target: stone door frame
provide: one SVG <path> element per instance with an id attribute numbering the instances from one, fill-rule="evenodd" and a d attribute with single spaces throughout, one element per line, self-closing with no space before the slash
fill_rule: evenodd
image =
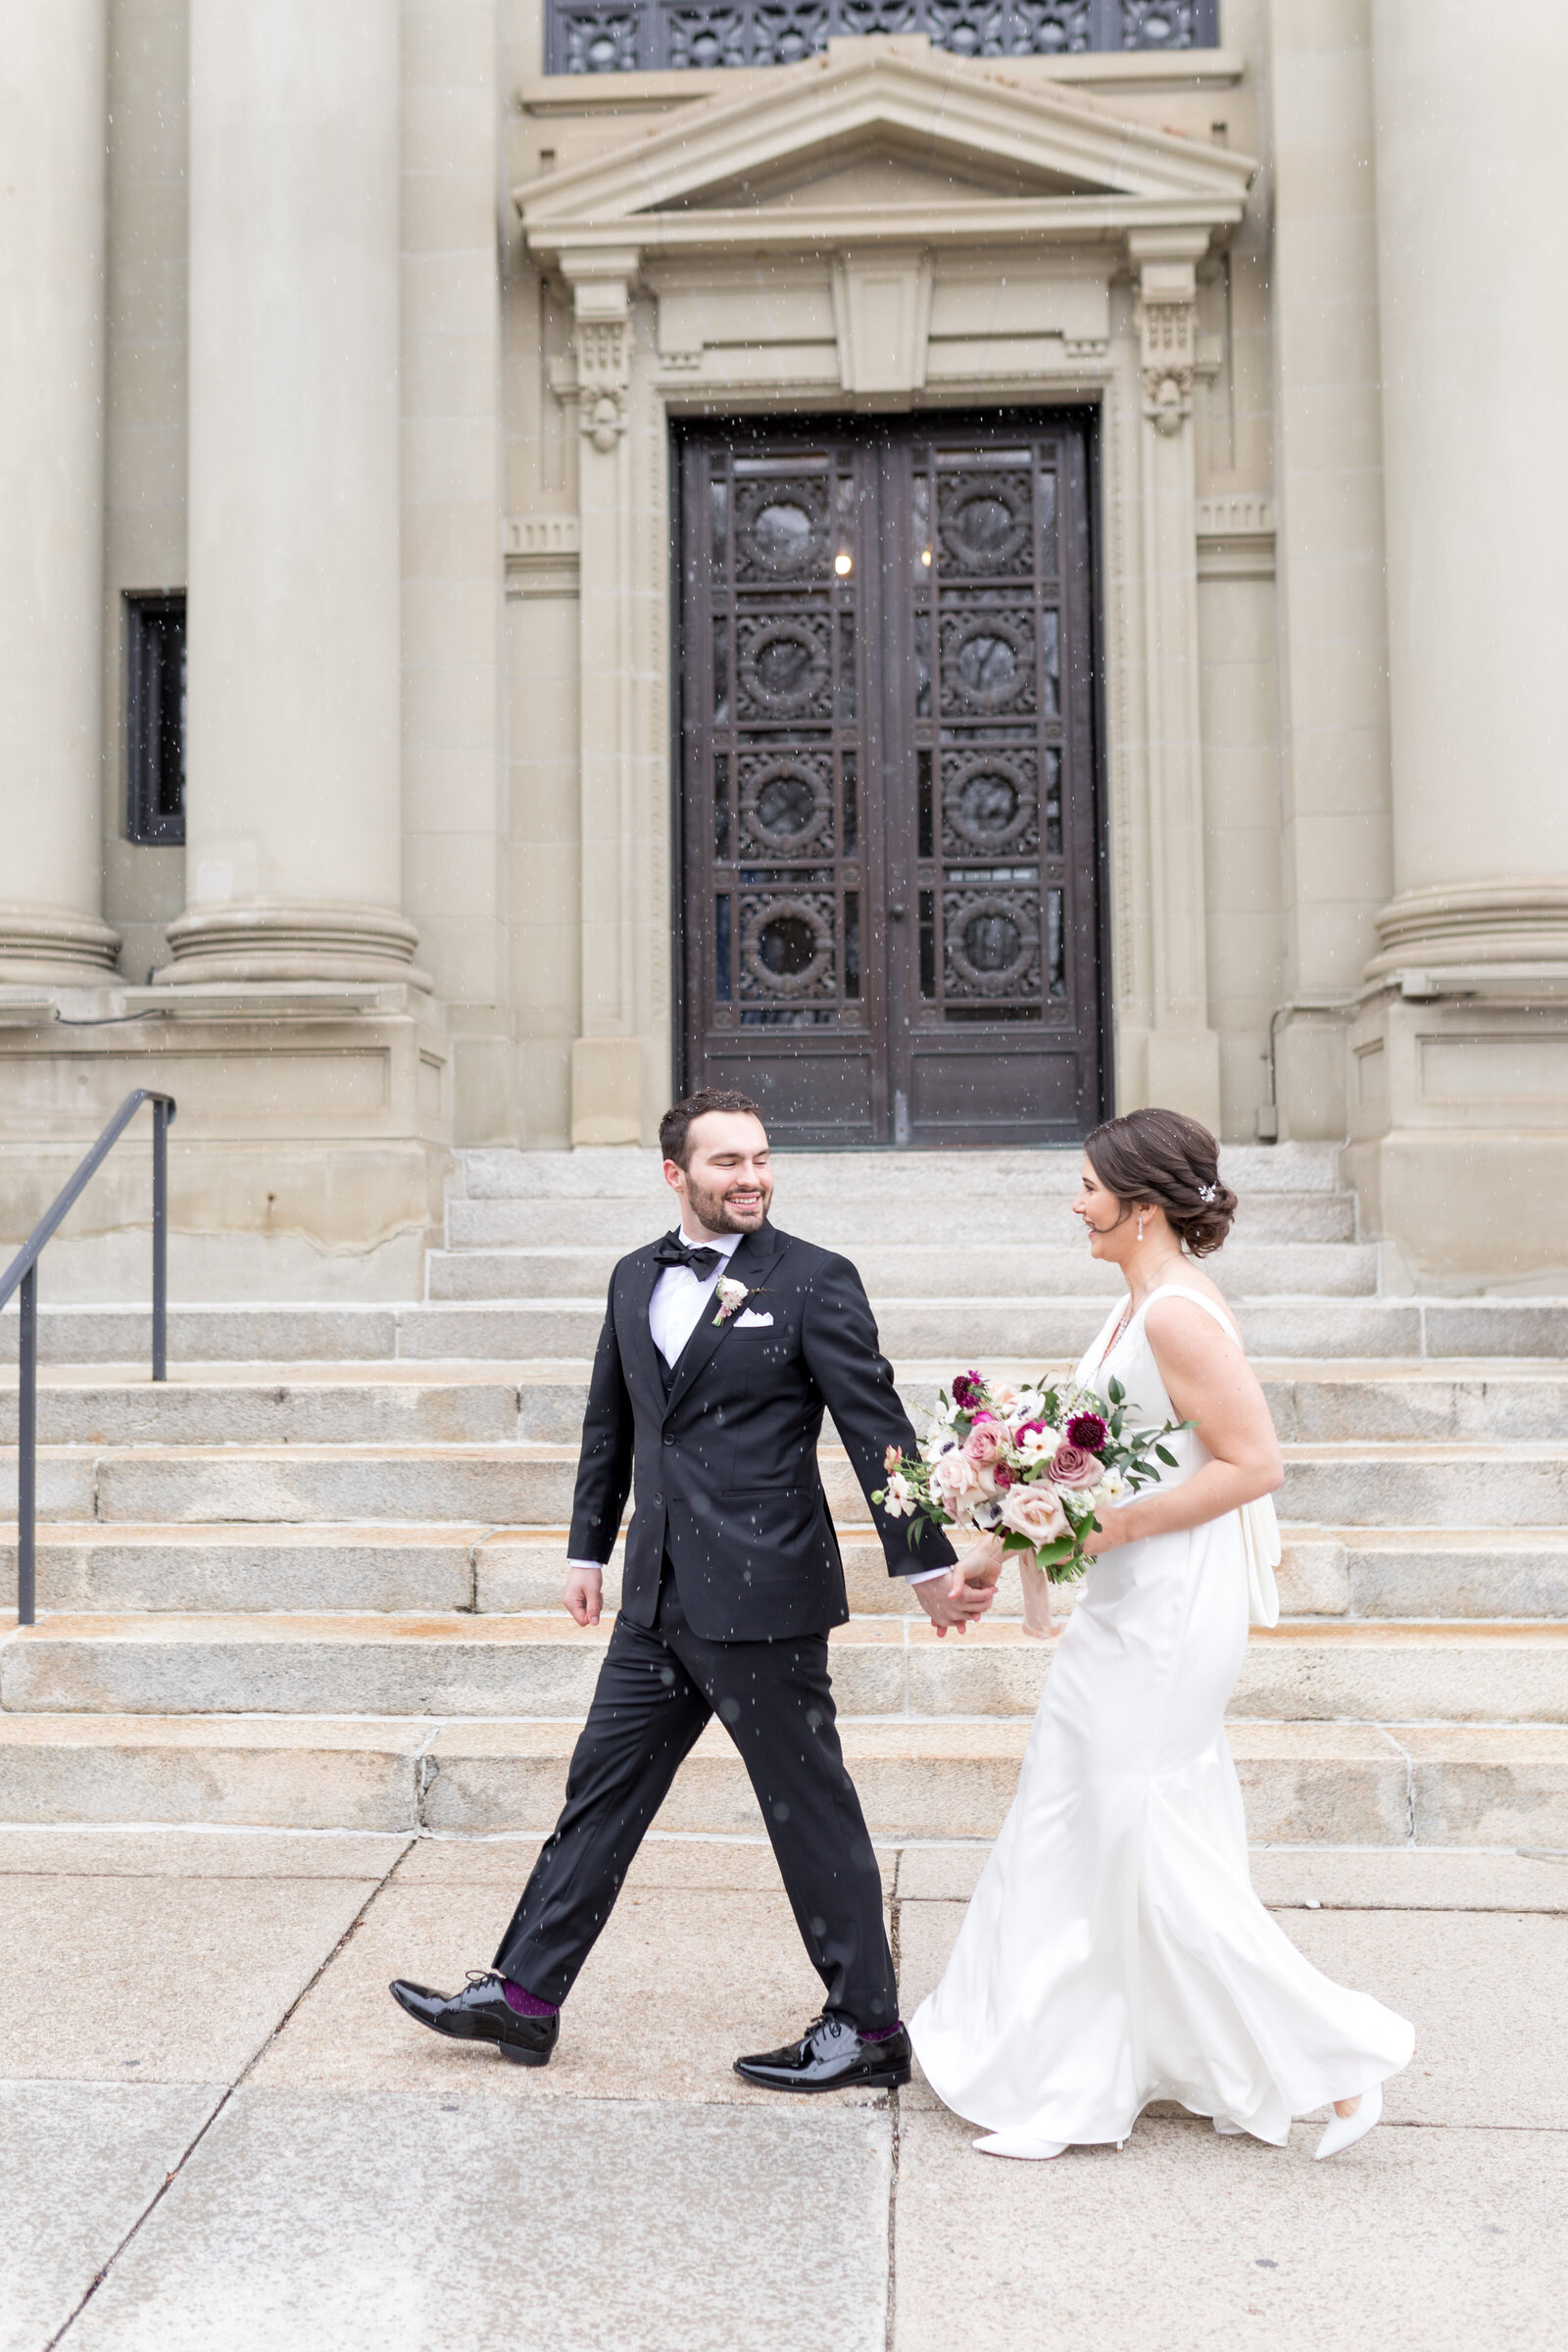
<path id="1" fill-rule="evenodd" d="M 1251 161 L 980 73 L 957 77 L 915 43 L 837 42 L 827 58 L 683 114 L 678 128 L 516 191 L 530 251 L 571 290 L 574 354 L 559 387 L 578 429 L 583 1031 L 573 1051 L 573 1143 L 651 1141 L 671 1083 L 674 1050 L 669 936 L 674 774 L 669 691 L 672 417 L 877 409 L 1096 406 L 1102 422 L 1100 537 L 1113 1067 L 1119 1105 L 1159 1099 L 1219 1126 L 1218 1047 L 1208 1020 L 1198 685 L 1197 517 L 1193 419 L 1198 262 L 1240 221 Z M 741 168 L 776 187 L 819 161 L 825 137 L 852 151 L 909 142 L 981 179 L 1004 158 L 1053 192 L 929 204 L 833 210 L 730 201 Z"/>

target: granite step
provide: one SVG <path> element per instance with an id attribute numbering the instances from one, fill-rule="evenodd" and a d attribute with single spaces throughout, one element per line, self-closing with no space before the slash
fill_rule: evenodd
<path id="1" fill-rule="evenodd" d="M 122 1522 L 477 1521 L 490 1525 L 556 1525 L 569 1519 L 577 1462 L 576 1445 L 516 1444 L 497 1446 L 438 1446 L 41 1447 L 38 1454 L 39 1516 L 49 1520 Z M 1342 1445 L 1286 1447 L 1286 1476 L 1277 1508 L 1291 1521 L 1370 1527 L 1561 1528 L 1568 1524 L 1568 1446 Z M 864 1498 L 845 1456 L 829 1445 L 818 1457 L 834 1520 L 861 1518 Z M 15 1511 L 15 1448 L 0 1450 L 0 1507 Z"/>
<path id="2" fill-rule="evenodd" d="M 604 1314 L 604 1286 L 594 1295 L 568 1299 L 374 1304 L 171 1304 L 170 1360 L 173 1369 L 234 1364 L 253 1366 L 517 1364 L 591 1359 Z M 1252 1298 L 1233 1294 L 1232 1303 L 1253 1359 L 1432 1360 L 1568 1359 L 1568 1298 Z M 1108 1299 L 1078 1297 L 874 1298 L 884 1348 L 896 1360 L 1071 1359 L 1083 1351 L 1101 1326 Z M 51 1305 L 46 1298 L 39 1314 L 41 1360 L 58 1365 L 145 1368 L 150 1350 L 150 1307 L 143 1305 Z M 0 1362 L 16 1362 L 19 1323 L 14 1303 L 0 1314 Z"/>
<path id="3" fill-rule="evenodd" d="M 436 1250 L 426 1255 L 427 1297 L 430 1301 L 578 1299 L 586 1296 L 604 1297 L 619 1253 L 614 1248 L 543 1248 Z M 1238 1240 L 1213 1261 L 1211 1270 L 1226 1296 L 1371 1297 L 1378 1287 L 1378 1251 L 1372 1244 L 1250 1243 Z M 855 1250 L 854 1259 L 872 1301 L 986 1297 L 999 1288 L 999 1250 L 947 1243 L 911 1245 L 882 1241 Z M 1081 1242 L 1065 1238 L 1058 1245 L 1039 1244 L 1010 1266 L 1018 1303 L 1041 1298 L 1092 1297 L 1112 1299 L 1122 1287 L 1115 1268 L 1089 1257 Z"/>
<path id="4" fill-rule="evenodd" d="M 567 1529 L 464 1523 L 106 1523 L 41 1522 L 38 1532 L 37 1573 L 40 1609 L 74 1614 L 423 1611 L 471 1608 L 485 1614 L 555 1612 L 559 1607 L 566 1570 Z M 1285 1523 L 1278 1582 L 1285 1614 L 1358 1619 L 1568 1619 L 1568 1530 L 1353 1529 Z M 851 1609 L 857 1615 L 921 1617 L 920 1605 L 903 1579 L 889 1576 L 878 1540 L 851 1513 L 837 1527 Z M 14 1531 L 0 1526 L 0 1592 L 10 1592 L 16 1571 Z M 618 1544 L 604 1585 L 608 1609 L 620 1603 L 620 1550 Z M 998 1613 L 1017 1613 L 1009 1581 Z M 1067 1588 L 1057 1604 L 1065 1614 L 1077 1588 Z"/>
<path id="5" fill-rule="evenodd" d="M 378 1366 L 174 1367 L 168 1382 L 154 1385 L 144 1369 L 125 1367 L 96 1378 L 88 1367 L 45 1367 L 39 1387 L 38 1435 L 44 1446 L 136 1446 L 148 1445 L 577 1443 L 588 1395 L 588 1365 L 541 1359 L 522 1365 Z M 1558 1365 L 1522 1368 L 1503 1358 L 1481 1364 L 1347 1363 L 1262 1359 L 1257 1368 L 1283 1442 L 1549 1443 L 1568 1431 L 1568 1372 Z M 918 1425 L 956 1367 L 941 1361 L 895 1365 L 900 1392 Z M 1069 1369 L 1068 1358 L 1010 1362 L 991 1357 L 987 1368 L 1014 1379 Z M 0 1384 L 0 1446 L 16 1442 L 17 1395 L 14 1378 Z"/>
<path id="6" fill-rule="evenodd" d="M 191 1824 L 481 1835 L 549 1830 L 559 1810 L 577 1724 L 480 1719 L 0 1714 L 0 1820 L 13 1823 Z M 1261 1844 L 1478 1847 L 1568 1843 L 1568 1733 L 1557 1727 L 1234 1723 L 1229 1729 L 1253 1840 Z M 1015 1791 L 1027 1727 L 1022 1721 L 894 1723 L 845 1725 L 843 1746 L 873 1835 L 881 1838 L 993 1838 Z M 741 1765 L 723 1733 L 711 1725 L 682 1767 L 658 1823 L 664 1831 L 759 1837 L 762 1826 Z"/>
<path id="7" fill-rule="evenodd" d="M 572 1247 L 627 1250 L 641 1247 L 671 1227 L 677 1213 L 673 1197 L 661 1186 L 662 1199 L 448 1198 L 445 1241 L 450 1250 Z M 961 1194 L 951 1186 L 891 1204 L 848 1182 L 843 1198 L 820 1201 L 797 1199 L 787 1170 L 781 1169 L 774 1203 L 777 1224 L 808 1243 L 856 1257 L 890 1241 L 945 1250 L 955 1239 L 955 1199 L 975 1197 L 972 1177 L 960 1177 Z M 1354 1195 L 1304 1191 L 1251 1195 L 1241 1203 L 1229 1246 L 1289 1243 L 1341 1245 L 1356 1241 Z M 1001 1194 L 1010 1248 L 1084 1247 L 1069 1205 L 1078 1181 L 1074 1170 L 1072 1187 L 1044 1193 L 1018 1184 Z"/>
<path id="8" fill-rule="evenodd" d="M 580 1629 L 561 1614 L 486 1616 L 468 1614 L 48 1616 L 0 1642 L 0 1708 L 7 1712 L 445 1715 L 551 1718 L 581 1715 L 589 1705 L 611 1628 Z M 1568 1625 L 1291 1620 L 1250 1639 L 1230 1710 L 1239 1719 L 1568 1723 Z M 988 1621 L 963 1638 L 939 1641 L 929 1625 L 901 1617 L 864 1617 L 834 1631 L 829 1649 L 836 1700 L 844 1717 L 1005 1718 L 1033 1716 L 1055 1651 L 1014 1623 Z"/>
<path id="9" fill-rule="evenodd" d="M 772 1156 L 780 1196 L 828 1205 L 842 1203 L 850 1193 L 896 1206 L 912 1201 L 953 1200 L 956 1191 L 985 1192 L 990 1198 L 1050 1192 L 1070 1200 L 1078 1187 L 1083 1156 L 1079 1147 L 958 1151 L 778 1150 Z M 662 1202 L 669 1198 L 657 1149 L 596 1148 L 534 1152 L 479 1147 L 461 1152 L 452 1195 L 470 1199 L 605 1200 Z M 1223 1147 L 1220 1159 L 1221 1176 L 1240 1196 L 1313 1191 L 1332 1194 L 1341 1191 L 1338 1145 L 1300 1142 L 1267 1147 Z"/>

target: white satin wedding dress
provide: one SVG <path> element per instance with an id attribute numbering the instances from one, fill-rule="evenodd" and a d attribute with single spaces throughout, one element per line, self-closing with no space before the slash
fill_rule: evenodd
<path id="1" fill-rule="evenodd" d="M 1193 1530 L 1135 1541 L 1091 1561 L 1079 1602 L 1061 1635 L 1032 1730 L 1013 1805 L 986 1865 L 942 1982 L 908 2026 L 923 2070 L 946 2105 L 988 2130 L 1075 2144 L 1122 2141 L 1148 2103 L 1166 2099 L 1274 2145 L 1285 2144 L 1293 2117 L 1367 2090 L 1408 2063 L 1413 2029 L 1374 1999 L 1328 1981 L 1293 1945 L 1251 1889 L 1242 1798 L 1222 1721 L 1249 1636 L 1248 1569 L 1242 1519 L 1235 1511 Z M 1101 1391 L 1117 1376 L 1140 1426 L 1175 1418 L 1138 1313 L 1108 1351 L 1118 1307 L 1078 1368 L 1078 1380 Z M 1179 1467 L 1162 1475 L 1167 1488 L 1189 1478 L 1210 1458 L 1194 1431 L 1170 1443 Z M 1170 1283 L 1232 1332 L 1228 1317 L 1200 1292 Z"/>

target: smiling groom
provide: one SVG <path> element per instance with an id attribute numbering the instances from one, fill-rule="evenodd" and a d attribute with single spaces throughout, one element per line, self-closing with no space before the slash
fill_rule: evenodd
<path id="1" fill-rule="evenodd" d="M 858 1272 L 846 1259 L 780 1232 L 766 1221 L 774 1181 L 760 1109 L 741 1094 L 709 1090 L 673 1107 L 661 1124 L 665 1179 L 680 1200 L 680 1227 L 615 1266 L 590 1386 L 570 1536 L 565 1606 L 580 1626 L 600 1622 L 603 1572 L 634 1483 L 621 1604 L 569 1772 L 564 1808 L 535 1866 L 492 1965 L 453 1997 L 400 1981 L 390 1990 L 410 2016 L 452 2038 L 491 2041 L 521 2065 L 546 2065 L 559 2037 L 559 2013 L 684 1757 L 715 1711 L 745 1762 L 805 1946 L 825 1986 L 824 2011 L 794 2044 L 735 2062 L 753 2083 L 794 2092 L 906 2083 L 911 2061 L 884 1925 L 879 1869 L 838 1740 L 828 1666 L 828 1631 L 849 1618 L 842 1565 L 815 1456 L 826 1408 L 867 1496 L 883 1482 L 886 1448 L 915 1446 Z M 991 1603 L 990 1590 L 949 1591 L 952 1551 L 940 1536 L 913 1552 L 909 1526 L 871 1508 L 891 1573 L 908 1578 L 938 1629 L 968 1623 Z"/>

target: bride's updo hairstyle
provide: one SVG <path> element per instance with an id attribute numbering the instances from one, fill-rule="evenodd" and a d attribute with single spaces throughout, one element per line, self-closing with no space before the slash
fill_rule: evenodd
<path id="1" fill-rule="evenodd" d="M 1196 1258 L 1216 1250 L 1226 1239 L 1238 1206 L 1237 1196 L 1218 1179 L 1218 1143 L 1200 1123 L 1174 1110 L 1148 1106 L 1103 1123 L 1090 1134 L 1084 1148 L 1098 1178 L 1132 1212 L 1140 1206 L 1159 1206 L 1184 1249 Z"/>

